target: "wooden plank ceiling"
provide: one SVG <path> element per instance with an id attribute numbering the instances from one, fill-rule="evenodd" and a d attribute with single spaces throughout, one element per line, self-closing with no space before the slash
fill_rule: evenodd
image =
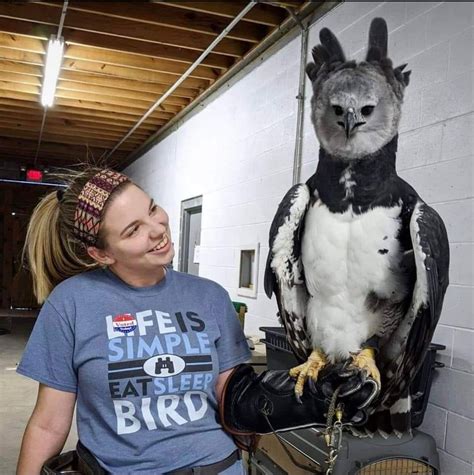
<path id="1" fill-rule="evenodd" d="M 37 165 L 45 167 L 70 166 L 92 156 L 96 160 L 106 155 L 126 134 L 152 105 L 167 91 L 232 20 L 247 5 L 246 1 L 204 2 L 152 2 L 130 1 L 94 2 L 71 0 L 67 9 L 62 35 L 65 40 L 65 55 L 56 92 L 55 106 L 47 111 L 41 143 L 37 153 L 43 112 L 40 96 L 48 38 L 57 33 L 63 2 L 0 2 L 0 160 L 17 162 L 23 165 L 33 164 L 37 155 Z M 307 1 L 282 1 L 257 4 L 215 48 L 183 83 L 115 152 L 107 163 L 119 167 L 134 150 L 209 87 L 286 20 L 290 13 L 281 6 L 299 11 Z"/>

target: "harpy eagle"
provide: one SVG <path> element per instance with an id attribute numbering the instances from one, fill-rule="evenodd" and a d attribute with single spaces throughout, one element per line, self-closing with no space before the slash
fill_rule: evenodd
<path id="1" fill-rule="evenodd" d="M 265 275 L 265 290 L 269 298 L 274 293 L 290 345 L 301 364 L 289 372 L 297 379 L 297 396 L 301 394 L 305 379 L 309 377 L 316 379 L 319 371 L 325 364 L 346 361 L 361 368 L 379 383 L 380 391 L 366 428 L 369 433 L 377 429 L 384 434 L 393 432 L 400 434 L 410 429 L 410 385 L 422 363 L 440 315 L 444 296 L 448 283 L 449 249 L 446 228 L 437 212 L 426 204 L 412 187 L 398 176 L 395 165 L 401 107 L 410 72 L 403 72 L 405 65 L 394 68 L 387 54 L 387 28 L 385 20 L 377 18 L 371 22 L 367 55 L 363 62 L 347 61 L 341 46 L 332 32 L 325 27 L 320 33 L 320 44 L 311 51 L 315 63 L 308 64 L 306 71 L 313 85 L 311 117 L 320 145 L 319 161 L 316 172 L 306 183 L 292 186 L 280 204 L 270 229 L 269 250 Z"/>

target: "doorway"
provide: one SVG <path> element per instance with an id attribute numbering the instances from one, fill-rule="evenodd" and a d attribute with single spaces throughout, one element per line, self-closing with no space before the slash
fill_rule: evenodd
<path id="1" fill-rule="evenodd" d="M 202 196 L 198 196 L 187 200 L 182 201 L 181 206 L 180 240 L 179 263 L 179 271 L 195 275 L 199 275 L 200 250 L 202 206 Z"/>

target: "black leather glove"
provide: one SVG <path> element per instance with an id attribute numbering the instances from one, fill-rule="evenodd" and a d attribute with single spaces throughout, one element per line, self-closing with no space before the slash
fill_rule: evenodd
<path id="1" fill-rule="evenodd" d="M 376 399 L 380 392 L 380 388 L 377 382 L 373 378 L 368 377 L 366 373 L 350 365 L 350 362 L 341 363 L 327 366 L 322 370 L 316 383 L 309 378 L 307 384 L 311 389 L 320 384 L 320 389 L 327 398 L 331 399 L 335 391 L 338 390 L 337 399 L 337 403 L 341 405 L 343 409 L 343 417 L 342 422 L 349 423 L 356 426 L 363 425 L 367 420 L 370 407 L 372 402 Z"/>
<path id="2" fill-rule="evenodd" d="M 305 385 L 301 401 L 297 400 L 295 394 L 295 380 L 289 376 L 288 370 L 268 370 L 258 376 L 250 365 L 244 364 L 236 367 L 229 377 L 223 390 L 220 408 L 221 423 L 228 432 L 236 436 L 243 436 L 257 433 L 263 434 L 325 424 L 329 405 L 335 390 L 339 387 L 338 400 L 344 404 L 344 421 L 359 425 L 366 421 L 365 410 L 378 393 L 377 384 L 358 370 L 348 369 L 344 366 L 328 367 L 321 371 L 317 383 L 309 379 Z"/>

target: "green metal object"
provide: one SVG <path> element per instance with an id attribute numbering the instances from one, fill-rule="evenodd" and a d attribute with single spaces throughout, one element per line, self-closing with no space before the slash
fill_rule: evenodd
<path id="1" fill-rule="evenodd" d="M 244 328 L 245 316 L 245 315 L 248 310 L 248 308 L 246 304 L 242 302 L 233 301 L 234 308 L 238 316 L 242 329 Z"/>

